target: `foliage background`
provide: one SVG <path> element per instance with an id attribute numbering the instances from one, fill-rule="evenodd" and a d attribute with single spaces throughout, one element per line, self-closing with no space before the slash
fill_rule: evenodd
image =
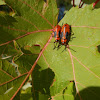
<path id="1" fill-rule="evenodd" d="M 53 28 L 57 23 L 58 11 L 57 6 L 55 0 L 50 0 L 46 2 L 39 0 L 29 0 L 31 1 L 23 0 L 15 0 L 15 2 L 12 0 L 5 0 L 8 5 L 13 9 L 11 14 L 2 12 L 0 14 L 0 72 L 0 100 L 14 99 L 19 100 L 49 100 L 47 99 L 56 100 L 99 100 L 100 98 L 99 93 L 100 95 L 100 36 L 100 23 L 99 25 L 100 20 L 99 18 L 100 16 L 99 11 L 100 13 L 99 2 L 96 6 L 94 10 L 91 3 L 95 0 L 89 1 L 83 1 L 89 5 L 80 10 L 77 6 L 72 8 L 68 11 L 67 11 L 63 19 L 58 24 L 61 25 L 67 23 L 72 26 L 72 33 L 75 34 L 71 36 L 71 40 L 69 43 L 69 47 L 66 51 L 62 45 L 58 50 L 56 49 L 53 50 L 54 44 L 54 38 L 50 37 Z M 22 88 L 22 84 L 24 85 Z M 58 4 L 59 7 L 59 1 Z"/>

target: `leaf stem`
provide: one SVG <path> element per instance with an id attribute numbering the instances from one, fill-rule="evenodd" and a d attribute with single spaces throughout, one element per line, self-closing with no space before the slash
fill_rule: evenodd
<path id="1" fill-rule="evenodd" d="M 81 9 L 82 7 L 84 3 L 85 2 L 83 2 L 80 7 Z"/>
<path id="2" fill-rule="evenodd" d="M 80 0 L 79 7 L 79 8 L 83 8 L 82 7 L 84 3 L 84 2 L 81 1 L 83 0 Z"/>
<path id="3" fill-rule="evenodd" d="M 93 9 L 95 6 L 100 0 L 97 0 L 97 1 L 93 3 Z"/>
<path id="4" fill-rule="evenodd" d="M 11 78 L 15 78 L 14 77 L 5 71 L 1 69 L 0 70 L 1 71 L 7 75 Z"/>
<path id="5" fill-rule="evenodd" d="M 35 33 L 41 32 L 52 31 L 52 29 L 47 29 L 49 30 L 39 30 L 31 32 L 27 32 L 27 33 L 14 39 L 10 41 L 5 42 L 5 43 L 0 44 L 0 46 L 2 46 L 10 43 L 14 41 L 15 40 L 17 40 L 28 35 Z"/>
<path id="6" fill-rule="evenodd" d="M 82 0 L 80 0 L 79 7 L 80 9 L 80 7 Z"/>
<path id="7" fill-rule="evenodd" d="M 73 72 L 74 80 L 76 88 L 76 91 L 79 96 L 80 100 L 82 100 L 81 96 L 78 89 L 77 84 L 75 73 L 75 68 L 73 58 L 73 56 L 68 46 L 68 50 L 71 60 Z"/>
<path id="8" fill-rule="evenodd" d="M 73 7 L 75 7 L 75 0 L 73 0 Z"/>
<path id="9" fill-rule="evenodd" d="M 48 41 L 44 47 L 41 51 L 39 55 L 36 60 L 31 69 L 28 73 L 24 80 L 18 89 L 14 94 L 10 100 L 13 100 L 16 95 L 24 84 L 29 76 L 31 74 L 35 67 L 37 63 L 44 51 L 48 45 L 52 38 L 52 35 L 51 35 Z"/>
<path id="10" fill-rule="evenodd" d="M 27 74 L 29 73 L 27 72 L 23 74 L 21 74 L 21 75 L 14 78 L 8 81 L 1 84 L 0 85 L 1 86 L 10 82 L 18 78 Z"/>

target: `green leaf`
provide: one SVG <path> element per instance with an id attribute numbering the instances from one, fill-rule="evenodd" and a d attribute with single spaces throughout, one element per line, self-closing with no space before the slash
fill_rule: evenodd
<path id="1" fill-rule="evenodd" d="M 11 97 L 13 96 L 14 93 L 15 93 L 15 91 L 17 91 L 18 88 L 19 88 L 19 87 L 23 81 L 26 76 L 26 75 L 23 75 L 19 77 L 16 77 L 15 79 L 14 78 L 11 79 L 11 78 L 8 78 L 9 75 L 7 76 L 6 74 L 3 73 L 1 73 L 2 76 L 1 79 L 2 79 L 3 83 L 1 84 L 1 80 L 0 80 L 0 100 L 7 100 L 7 99 L 10 100 Z M 8 82 L 7 80 L 9 80 Z M 4 77 L 2 78 L 2 77 Z M 6 78 L 5 77 L 6 77 Z M 4 78 L 4 79 L 3 78 Z"/>
<path id="2" fill-rule="evenodd" d="M 60 93 L 55 95 L 56 96 L 52 96 L 52 99 L 57 100 L 65 100 L 63 99 L 68 100 L 74 100 L 74 96 L 73 95 L 75 91 L 74 92 L 75 88 L 74 83 L 72 82 L 70 82 L 67 86 L 63 91 L 63 92 Z"/>
<path id="3" fill-rule="evenodd" d="M 69 42 L 69 49 L 66 50 L 68 51 L 64 51 L 65 55 L 67 54 L 66 53 L 70 54 L 66 56 L 71 56 L 70 57 L 70 58 L 72 65 L 70 66 L 69 67 L 67 63 L 66 65 L 68 70 L 71 68 L 68 68 L 72 66 L 73 70 L 72 70 L 76 88 L 77 94 L 78 92 L 80 93 L 76 95 L 83 100 L 89 99 L 94 100 L 95 97 L 95 100 L 96 100 L 100 99 L 99 92 L 97 92 L 100 88 L 100 76 L 98 73 L 100 70 L 100 54 L 97 47 L 98 46 L 100 45 L 100 22 L 99 24 L 100 18 L 99 20 L 100 13 L 99 15 L 100 9 L 92 10 L 91 4 L 90 6 L 85 7 L 84 9 L 72 8 L 65 16 L 60 23 L 61 26 L 63 22 L 64 23 L 68 23 L 72 27 L 72 31 L 74 34 L 72 37 L 72 41 Z M 69 63 L 70 62 L 66 60 L 66 62 L 67 62 Z M 67 77 L 68 74 L 65 72 Z M 98 72 L 97 70 L 98 68 Z"/>
<path id="4" fill-rule="evenodd" d="M 94 9 L 93 11 L 92 5 L 88 6 L 83 9 L 79 9 L 76 7 L 74 7 L 66 13 L 65 17 L 63 18 L 59 24 L 60 25 L 67 23 L 71 25 L 72 31 L 71 41 L 69 41 L 69 48 L 65 49 L 64 45 L 59 48 L 53 49 L 54 45 L 53 42 L 55 41 L 54 38 L 50 41 L 49 36 L 50 38 L 50 33 L 57 20 L 55 19 L 57 15 L 57 8 L 55 0 L 47 0 L 46 2 L 43 0 L 5 0 L 8 5 L 12 7 L 16 15 L 13 17 L 6 15 L 0 15 L 1 20 L 0 21 L 0 53 L 3 57 L 1 55 L 1 60 L 0 65 L 1 63 L 0 71 L 1 75 L 0 77 L 1 81 L 0 90 L 0 98 L 6 100 L 8 95 L 10 95 L 8 99 L 10 99 L 14 97 L 25 82 L 30 74 L 32 74 L 32 87 L 33 99 L 42 100 L 52 99 L 57 100 L 62 100 L 66 99 L 73 100 L 99 100 L 100 98 L 99 94 L 100 88 L 100 74 L 99 76 L 100 68 L 99 69 L 100 61 L 100 49 L 99 51 L 100 45 L 100 23 L 99 25 L 100 20 L 99 16 L 100 9 Z M 13 71 L 17 65 L 17 73 Z M 17 74 L 19 71 L 20 75 L 18 77 Z M 48 38 L 50 43 L 48 44 Z M 5 88 L 8 86 L 9 84 L 9 88 Z M 30 91 L 28 96 L 31 94 Z"/>
<path id="5" fill-rule="evenodd" d="M 0 0 L 0 5 L 4 5 L 6 3 L 2 0 Z"/>
<path id="6" fill-rule="evenodd" d="M 0 69 L 1 76 L 0 77 L 1 81 L 0 82 L 0 93 L 1 100 L 7 100 L 7 95 L 8 95 L 10 95 L 8 99 L 11 99 L 15 97 L 16 100 L 17 96 L 19 98 L 16 94 L 18 93 L 19 89 L 22 87 L 21 84 L 24 84 L 28 77 L 26 79 L 26 75 L 28 75 L 32 73 L 28 73 L 38 56 L 41 50 L 44 46 L 48 40 L 51 34 L 50 33 L 52 32 L 52 28 L 56 25 L 57 21 L 57 15 L 58 11 L 57 8 L 56 1 L 52 0 L 47 1 L 41 0 L 28 0 L 30 1 L 24 0 L 5 0 L 5 1 L 13 10 L 15 14 L 13 17 L 6 14 L 0 14 L 0 53 L 1 57 L 0 65 L 1 63 Z M 45 95 L 40 93 L 39 95 L 43 98 L 45 98 Z M 3 94 L 6 93 L 8 94 L 6 95 Z M 2 64 L 3 61 L 4 64 Z M 16 83 L 13 82 L 16 81 Z M 9 87 L 6 86 L 10 85 L 9 86 Z M 46 99 L 48 97 L 47 95 Z"/>
<path id="7" fill-rule="evenodd" d="M 51 41 L 44 52 L 43 53 L 38 62 L 39 70 L 45 70 L 49 68 L 54 72 L 54 77 L 55 78 L 50 81 L 53 81 L 51 85 L 47 88 L 50 88 L 50 97 L 55 96 L 65 89 L 67 87 L 68 81 L 74 80 L 76 89 L 76 93 L 75 100 L 89 100 L 87 99 L 95 100 L 99 100 L 100 98 L 99 94 L 100 92 L 98 92 L 100 89 L 100 74 L 99 76 L 100 68 L 100 55 L 99 51 L 100 41 L 100 25 L 99 20 L 100 22 L 99 15 L 100 9 L 98 9 L 92 10 L 92 5 L 88 6 L 83 9 L 79 9 L 76 7 L 71 9 L 65 16 L 61 21 L 59 24 L 60 25 L 67 23 L 70 25 L 71 25 L 72 30 L 72 34 L 75 34 L 71 36 L 71 41 L 69 41 L 69 48 L 66 49 L 66 51 L 64 46 L 60 46 L 59 50 L 58 48 L 57 48 L 53 50 L 54 45 L 52 42 L 56 41 L 53 38 Z M 57 100 L 62 100 L 61 97 L 56 96 Z M 48 70 L 46 76 L 49 75 Z M 70 100 L 74 100 L 72 96 Z M 42 82 L 38 81 L 38 84 Z M 48 79 L 50 80 L 51 79 L 47 78 Z M 34 75 L 33 78 L 35 77 Z M 38 77 L 37 80 L 39 79 Z"/>
<path id="8" fill-rule="evenodd" d="M 33 100 L 32 96 L 31 87 L 27 88 L 24 92 L 23 90 L 21 93 L 20 99 L 23 100 Z"/>

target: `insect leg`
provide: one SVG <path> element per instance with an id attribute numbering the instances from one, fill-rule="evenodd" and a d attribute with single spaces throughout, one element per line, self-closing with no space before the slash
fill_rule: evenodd
<path id="1" fill-rule="evenodd" d="M 54 43 L 54 48 L 53 49 L 57 48 L 56 47 L 55 42 Z"/>

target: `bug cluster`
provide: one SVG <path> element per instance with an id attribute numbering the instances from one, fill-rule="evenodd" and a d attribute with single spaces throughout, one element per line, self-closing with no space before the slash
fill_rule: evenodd
<path id="1" fill-rule="evenodd" d="M 56 25 L 53 30 L 52 36 L 55 37 L 54 48 L 56 48 L 55 44 L 56 42 L 56 44 L 59 43 L 58 45 L 58 49 L 60 45 L 65 45 L 65 50 L 67 46 L 69 41 L 70 41 L 71 31 L 71 26 L 67 24 L 65 24 L 61 27 L 60 25 Z"/>

